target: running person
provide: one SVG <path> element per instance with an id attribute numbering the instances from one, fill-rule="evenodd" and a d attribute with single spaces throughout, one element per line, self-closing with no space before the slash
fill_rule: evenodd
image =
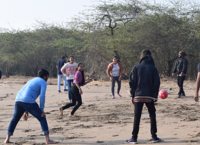
<path id="1" fill-rule="evenodd" d="M 63 116 L 63 110 L 64 110 L 70 107 L 75 106 L 72 111 L 69 115 L 69 117 L 75 117 L 74 114 L 78 108 L 82 105 L 82 100 L 81 96 L 83 93 L 82 88 L 81 90 L 81 86 L 83 86 L 93 81 L 92 80 L 91 78 L 88 82 L 85 82 L 83 65 L 82 63 L 78 63 L 77 69 L 79 70 L 77 71 L 76 72 L 75 77 L 74 77 L 72 89 L 71 87 L 70 91 L 72 99 L 72 103 L 68 103 L 68 104 L 60 108 L 59 107 L 60 115 Z M 75 103 L 78 102 L 77 104 Z"/>
<path id="2" fill-rule="evenodd" d="M 68 98 L 70 101 L 71 103 L 71 95 L 70 93 L 71 85 L 73 82 L 73 81 L 75 74 L 77 65 L 78 64 L 74 62 L 74 57 L 72 56 L 70 56 L 68 61 L 69 62 L 65 64 L 61 69 L 62 74 L 67 77 L 68 92 Z M 65 73 L 64 71 L 65 69 Z"/>
<path id="3" fill-rule="evenodd" d="M 145 104 L 148 109 L 149 115 L 150 115 L 151 127 L 152 142 L 158 142 L 162 140 L 158 138 L 156 134 L 157 133 L 156 116 L 156 111 L 154 102 L 156 102 L 157 101 L 160 84 L 160 80 L 158 72 L 156 68 L 152 57 L 151 56 L 151 52 L 148 50 L 143 50 L 141 54 L 141 59 L 138 65 L 135 65 L 132 70 L 130 75 L 129 82 L 130 88 L 131 100 L 134 105 L 135 110 L 134 113 L 134 124 L 132 134 L 132 138 L 126 141 L 126 142 L 136 144 L 137 142 L 138 135 L 140 122 L 142 111 L 143 105 Z"/>
<path id="4" fill-rule="evenodd" d="M 38 77 L 35 78 L 27 82 L 27 83 L 18 93 L 16 97 L 15 107 L 14 112 L 14 114 L 7 131 L 7 136 L 5 141 L 3 142 L 6 143 L 10 143 L 10 137 L 12 136 L 15 129 L 19 121 L 23 114 L 25 115 L 23 117 L 27 122 L 28 118 L 28 113 L 32 114 L 35 118 L 37 118 L 41 125 L 42 130 L 46 140 L 47 145 L 48 144 L 55 144 L 58 142 L 55 142 L 49 138 L 49 131 L 47 123 L 46 116 L 44 112 L 45 96 L 47 86 L 47 82 L 49 74 L 48 70 L 42 69 L 38 71 Z M 40 109 L 39 107 L 35 100 L 37 99 L 40 94 Z"/>
<path id="5" fill-rule="evenodd" d="M 111 85 L 112 99 L 115 99 L 114 90 L 115 86 L 115 82 L 117 81 L 118 87 L 117 94 L 119 97 L 123 97 L 118 93 L 120 93 L 121 85 L 121 79 L 123 71 L 123 69 L 122 65 L 119 61 L 117 57 L 118 56 L 113 56 L 112 62 L 113 60 L 113 62 L 108 65 L 107 72 L 108 77 L 110 77 Z"/>
<path id="6" fill-rule="evenodd" d="M 59 62 L 58 60 L 56 66 L 57 70 L 58 80 L 58 92 L 61 93 L 60 85 L 61 83 L 62 78 L 64 82 L 64 91 L 67 91 L 66 86 L 66 76 L 63 75 L 61 71 L 61 69 L 64 65 L 66 63 L 65 56 L 63 56 L 61 60 L 60 58 Z"/>
<path id="7" fill-rule="evenodd" d="M 200 62 L 198 65 L 198 73 L 196 83 L 196 89 L 194 99 L 197 103 L 199 100 L 199 96 L 200 82 Z M 199 56 L 200 58 L 200 54 L 199 52 Z"/>

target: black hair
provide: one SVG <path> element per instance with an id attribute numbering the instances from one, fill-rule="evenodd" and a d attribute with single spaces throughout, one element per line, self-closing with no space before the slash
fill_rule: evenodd
<path id="1" fill-rule="evenodd" d="M 120 62 L 119 58 L 117 56 L 113 56 L 112 60 L 110 61 L 113 62 L 113 60 L 115 57 L 118 61 L 119 62 Z"/>
<path id="2" fill-rule="evenodd" d="M 65 56 L 62 56 L 62 59 L 65 59 Z"/>
<path id="3" fill-rule="evenodd" d="M 186 57 L 188 55 L 183 51 L 178 52 L 182 55 L 180 56 Z"/>
<path id="4" fill-rule="evenodd" d="M 72 56 L 74 59 L 74 56 L 70 55 L 68 59 L 68 63 L 69 62 L 71 61 L 69 60 Z"/>
<path id="5" fill-rule="evenodd" d="M 44 69 L 40 69 L 38 72 L 38 77 L 43 78 L 45 76 L 49 76 L 49 72 L 48 71 Z"/>
<path id="6" fill-rule="evenodd" d="M 152 55 L 151 54 L 150 50 L 146 49 L 142 51 L 141 56 L 143 57 L 148 55 Z"/>
<path id="7" fill-rule="evenodd" d="M 84 71 L 81 71 L 82 76 L 82 80 L 80 84 L 81 85 L 83 86 L 85 84 L 85 80 Z M 84 64 L 80 62 L 79 64 L 78 62 L 78 68 L 81 64 L 82 65 Z"/>

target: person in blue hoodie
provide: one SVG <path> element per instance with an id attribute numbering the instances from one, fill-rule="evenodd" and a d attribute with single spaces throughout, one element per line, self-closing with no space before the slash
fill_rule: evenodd
<path id="1" fill-rule="evenodd" d="M 23 118 L 26 122 L 28 119 L 28 117 L 29 113 L 36 118 L 37 118 L 41 125 L 42 130 L 46 140 L 46 144 L 55 144 L 58 142 L 55 142 L 49 138 L 49 131 L 45 113 L 44 110 L 45 100 L 45 96 L 47 85 L 47 81 L 49 76 L 49 72 L 46 70 L 45 69 L 41 69 L 38 73 L 38 77 L 35 78 L 27 82 L 27 83 L 18 93 L 16 97 L 15 104 L 14 114 L 7 131 L 7 136 L 5 141 L 3 142 L 6 143 L 10 143 L 10 137 L 12 136 L 15 129 L 21 117 L 23 116 Z M 40 96 L 40 108 L 39 106 L 36 102 L 35 100 L 39 97 L 37 96 Z"/>
<path id="2" fill-rule="evenodd" d="M 154 102 L 156 102 L 157 101 L 160 84 L 160 78 L 157 70 L 154 63 L 150 50 L 143 50 L 141 54 L 140 60 L 139 64 L 135 65 L 131 71 L 129 81 L 131 98 L 132 104 L 133 104 L 135 109 L 134 114 L 134 124 L 132 134 L 132 138 L 125 141 L 128 143 L 136 144 L 137 142 L 138 135 L 139 131 L 140 119 L 141 119 L 142 109 L 144 105 L 145 104 L 148 109 L 149 115 L 150 115 L 151 127 L 152 142 L 154 143 L 162 141 L 157 136 L 156 111 Z"/>

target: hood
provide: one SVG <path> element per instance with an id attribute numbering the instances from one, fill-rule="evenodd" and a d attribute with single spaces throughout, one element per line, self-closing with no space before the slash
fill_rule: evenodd
<path id="1" fill-rule="evenodd" d="M 153 58 L 152 59 L 151 55 L 147 55 L 145 56 L 140 60 L 139 64 L 142 63 L 147 63 L 151 64 L 155 66 L 155 64 Z"/>

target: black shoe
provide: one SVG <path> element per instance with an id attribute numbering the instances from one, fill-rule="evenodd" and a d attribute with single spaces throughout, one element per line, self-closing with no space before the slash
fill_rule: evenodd
<path id="1" fill-rule="evenodd" d="M 186 96 L 185 93 L 182 93 L 181 96 Z"/>
<path id="2" fill-rule="evenodd" d="M 178 95 L 178 98 L 181 98 L 181 95 Z"/>
<path id="3" fill-rule="evenodd" d="M 62 93 L 60 92 L 62 91 L 58 90 L 59 93 Z"/>
<path id="4" fill-rule="evenodd" d="M 66 89 L 64 89 L 64 91 L 69 91 Z"/>

